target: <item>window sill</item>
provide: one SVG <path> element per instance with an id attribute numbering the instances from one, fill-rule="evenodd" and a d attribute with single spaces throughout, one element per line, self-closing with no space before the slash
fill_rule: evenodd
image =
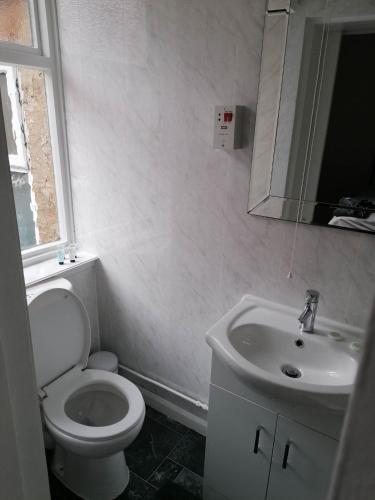
<path id="1" fill-rule="evenodd" d="M 64 265 L 59 265 L 56 258 L 48 259 L 28 266 L 24 268 L 24 277 L 26 288 L 54 277 L 63 275 L 67 276 L 75 272 L 94 266 L 99 259 L 97 256 L 84 252 L 80 252 L 75 263 L 66 262 Z"/>

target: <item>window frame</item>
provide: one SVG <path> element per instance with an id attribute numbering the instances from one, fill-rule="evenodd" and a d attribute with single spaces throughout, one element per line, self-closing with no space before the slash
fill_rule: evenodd
<path id="1" fill-rule="evenodd" d="M 29 7 L 30 21 L 34 46 L 26 46 L 10 42 L 0 41 L 0 65 L 13 66 L 22 66 L 27 68 L 44 70 L 46 91 L 55 183 L 57 208 L 60 236 L 59 241 L 38 245 L 22 251 L 23 266 L 27 266 L 52 257 L 56 252 L 57 247 L 74 242 L 75 237 L 68 151 L 61 63 L 58 29 L 56 4 L 55 0 L 29 0 Z"/>

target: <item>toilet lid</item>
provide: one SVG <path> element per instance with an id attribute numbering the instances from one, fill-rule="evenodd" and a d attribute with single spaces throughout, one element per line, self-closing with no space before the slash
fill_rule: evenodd
<path id="1" fill-rule="evenodd" d="M 29 315 L 37 384 L 39 389 L 47 385 L 61 375 L 75 366 L 86 367 L 90 349 L 91 339 L 90 325 L 86 309 L 79 298 L 71 291 L 61 288 L 51 288 L 33 296 L 29 303 Z"/>

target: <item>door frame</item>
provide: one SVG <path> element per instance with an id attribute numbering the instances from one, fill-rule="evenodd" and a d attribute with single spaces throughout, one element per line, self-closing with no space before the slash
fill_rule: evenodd
<path id="1" fill-rule="evenodd" d="M 0 247 L 0 417 L 0 481 L 2 498 L 10 498 L 14 500 L 50 500 L 47 470 L 37 389 L 36 384 L 31 340 L 18 229 L 12 188 L 1 101 L 0 96 L 0 230 L 2 235 Z"/>

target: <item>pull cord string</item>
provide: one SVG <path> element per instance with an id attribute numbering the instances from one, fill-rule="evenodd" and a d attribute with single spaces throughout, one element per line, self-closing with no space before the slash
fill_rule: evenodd
<path id="1" fill-rule="evenodd" d="M 316 117 L 317 113 L 312 112 L 309 127 L 309 139 L 311 136 L 311 147 L 307 147 L 305 157 L 298 203 L 297 210 L 297 214 L 293 237 L 290 261 L 289 271 L 286 277 L 288 279 L 292 279 L 295 261 L 295 257 L 298 233 L 299 226 L 302 213 L 303 200 L 306 196 L 307 188 L 307 184 L 309 173 L 312 153 L 315 136 L 316 124 Z M 321 93 L 324 70 L 326 58 L 327 43 L 329 28 L 326 24 L 324 24 L 319 53 L 318 68 L 319 68 L 322 61 L 322 70 L 320 79 L 319 74 L 314 86 L 313 111 L 315 108 L 315 103 L 319 105 Z M 329 0 L 326 0 L 325 9 L 326 11 Z"/>

